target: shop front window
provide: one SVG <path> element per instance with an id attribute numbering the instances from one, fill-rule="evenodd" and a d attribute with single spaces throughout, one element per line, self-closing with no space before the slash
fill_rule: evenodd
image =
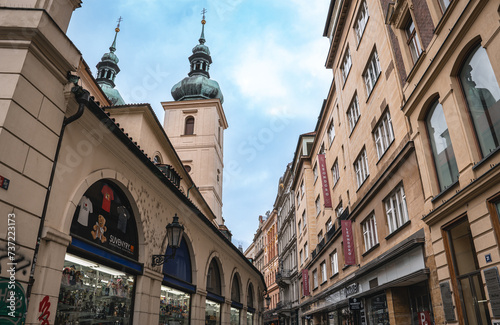
<path id="1" fill-rule="evenodd" d="M 328 313 L 328 325 L 339 325 L 339 322 L 338 311 L 335 311 Z"/>
<path id="2" fill-rule="evenodd" d="M 412 321 L 412 325 L 429 324 L 434 324 L 433 318 L 431 302 L 428 287 L 427 280 L 418 284 L 409 287 L 409 294 L 411 302 Z"/>
<path id="3" fill-rule="evenodd" d="M 247 312 L 247 325 L 253 325 L 253 313 L 249 312 Z"/>
<path id="4" fill-rule="evenodd" d="M 190 306 L 190 295 L 186 293 L 176 290 L 166 286 L 162 286 L 161 289 L 160 314 L 159 320 L 159 324 L 162 325 L 172 324 L 185 325 L 189 324 Z"/>
<path id="5" fill-rule="evenodd" d="M 219 325 L 221 321 L 220 316 L 220 305 L 219 303 L 208 300 L 206 300 L 205 317 L 205 325 Z"/>
<path id="6" fill-rule="evenodd" d="M 367 299 L 365 307 L 367 312 L 368 323 L 371 324 L 384 325 L 388 325 L 390 324 L 389 320 L 389 316 L 385 294 L 381 294 Z"/>
<path id="7" fill-rule="evenodd" d="M 133 294 L 135 281 L 134 276 L 126 273 L 71 254 L 66 254 L 65 258 L 57 309 L 54 325 L 73 324 L 114 324 L 127 325 L 131 324 Z"/>
<path id="8" fill-rule="evenodd" d="M 233 325 L 239 325 L 240 323 L 240 310 L 236 308 L 232 307 L 231 306 L 230 315 L 230 324 Z"/>

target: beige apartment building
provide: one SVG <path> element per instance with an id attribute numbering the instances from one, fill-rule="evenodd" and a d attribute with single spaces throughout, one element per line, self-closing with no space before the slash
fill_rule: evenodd
<path id="1" fill-rule="evenodd" d="M 293 188 L 296 194 L 298 262 L 302 274 L 300 324 L 492 324 L 500 321 L 499 278 L 499 186 L 498 163 L 500 105 L 499 26 L 498 2 L 490 1 L 349 1 L 331 1 L 324 34 L 331 42 L 325 66 L 333 71 L 333 80 L 308 148 L 305 142 L 305 135 L 300 136 L 293 164 L 297 169 Z"/>
<path id="2" fill-rule="evenodd" d="M 227 126 L 219 86 L 206 73 L 211 60 L 203 33 L 193 51 L 188 76 L 172 89 L 173 101 L 163 103 L 172 124 L 161 125 L 149 104 L 109 105 L 120 104 L 121 95 L 113 88 L 118 69 L 116 34 L 109 52 L 103 55 L 95 78 L 78 50 L 65 33 L 73 11 L 82 4 L 77 0 L 39 1 L 32 0 L 18 1 L 0 0 L 0 181 L 0 245 L 2 252 L 0 275 L 0 324 L 262 324 L 263 300 L 266 285 L 261 274 L 230 241 L 220 213 L 222 192 L 223 131 Z M 196 78 L 213 88 L 196 88 Z M 213 148 L 210 152 L 199 152 L 203 146 Z"/>

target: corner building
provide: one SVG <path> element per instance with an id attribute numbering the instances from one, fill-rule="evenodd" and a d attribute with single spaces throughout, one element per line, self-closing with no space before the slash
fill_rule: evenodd
<path id="1" fill-rule="evenodd" d="M 72 13 L 82 2 L 77 0 L 41 1 L 28 0 L 20 4 L 15 1 L 3 1 L 0 10 L 0 34 L 2 38 L 0 73 L 0 138 L 2 189 L 0 195 L 0 221 L 5 225 L 15 220 L 16 273 L 13 281 L 2 257 L 0 287 L 5 293 L 11 280 L 15 285 L 15 306 L 14 317 L 0 309 L 0 323 L 27 324 L 262 324 L 262 294 L 266 289 L 263 277 L 221 231 L 221 217 L 216 208 L 218 203 L 198 188 L 188 169 L 190 158 L 198 176 L 205 171 L 196 169 L 195 158 L 180 157 L 165 130 L 175 132 L 161 125 L 148 103 L 111 106 L 120 95 L 113 90 L 114 84 L 102 88 L 99 79 L 113 79 L 118 71 L 115 41 L 106 58 L 112 58 L 113 72 L 99 69 L 97 82 L 79 52 L 65 34 Z M 175 103 L 190 110 L 211 107 L 209 121 L 221 128 L 225 126 L 221 97 L 204 98 L 200 94 Z M 165 227 L 176 217 L 185 230 L 175 253 L 167 244 Z M 162 266 L 153 266 L 153 254 L 170 256 Z M 217 177 L 206 177 L 212 181 L 209 191 L 217 193 Z M 8 247 L 8 239 L 2 235 L 0 247 Z M 7 295 L 2 295 L 1 307 L 8 305 Z M 194 125 L 194 130 L 203 123 L 200 118 Z M 191 125 L 183 115 L 181 124 Z"/>

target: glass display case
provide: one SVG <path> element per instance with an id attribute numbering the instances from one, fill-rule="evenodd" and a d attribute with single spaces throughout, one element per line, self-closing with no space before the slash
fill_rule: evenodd
<path id="1" fill-rule="evenodd" d="M 206 304 L 205 315 L 206 315 L 205 320 L 205 324 L 208 325 L 219 325 L 221 321 L 220 320 L 220 305 L 219 303 L 208 300 L 206 300 Z"/>
<path id="2" fill-rule="evenodd" d="M 189 324 L 190 314 L 190 294 L 185 293 L 166 286 L 161 286 L 161 293 L 159 325 L 185 325 Z"/>

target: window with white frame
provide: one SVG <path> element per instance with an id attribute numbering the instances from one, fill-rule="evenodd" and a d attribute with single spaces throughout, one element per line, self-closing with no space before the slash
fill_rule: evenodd
<path id="1" fill-rule="evenodd" d="M 333 141 L 335 136 L 334 122 L 332 118 L 331 120 L 328 129 L 328 135 L 329 143 L 330 145 Z"/>
<path id="2" fill-rule="evenodd" d="M 394 135 L 392 125 L 391 117 L 388 110 L 385 112 L 373 132 L 375 142 L 377 151 L 378 159 L 380 159 L 385 152 L 389 146 L 394 140 Z"/>
<path id="3" fill-rule="evenodd" d="M 327 277 L 326 262 L 323 261 L 320 265 L 321 275 L 321 279 L 322 283 L 327 281 Z"/>
<path id="4" fill-rule="evenodd" d="M 349 48 L 348 47 L 344 55 L 341 68 L 342 78 L 343 76 L 343 82 L 345 83 L 346 80 L 350 71 L 352 65 L 352 61 Z"/>
<path id="5" fill-rule="evenodd" d="M 356 19 L 354 26 L 357 44 L 359 44 L 363 35 L 368 19 L 369 16 L 368 9 L 366 1 L 363 1 L 360 6 L 360 10 Z"/>
<path id="6" fill-rule="evenodd" d="M 300 187 L 301 191 L 301 197 L 303 197 L 305 193 L 305 189 L 304 180 L 302 180 L 301 183 Z"/>
<path id="7" fill-rule="evenodd" d="M 323 240 L 323 232 L 322 230 L 318 233 L 317 237 L 318 239 L 318 243 L 322 241 L 320 240 Z"/>
<path id="8" fill-rule="evenodd" d="M 303 250 L 300 250 L 299 256 L 300 260 L 300 265 L 302 265 L 304 260 L 303 257 Z"/>
<path id="9" fill-rule="evenodd" d="M 336 185 L 339 179 L 339 174 L 338 159 L 337 159 L 332 167 L 331 172 L 332 170 L 333 186 L 335 186 Z"/>
<path id="10" fill-rule="evenodd" d="M 361 224 L 362 229 L 363 233 L 364 243 L 365 247 L 365 251 L 368 251 L 370 249 L 378 243 L 378 239 L 376 223 L 375 214 L 372 213 L 371 215 L 364 220 Z"/>
<path id="11" fill-rule="evenodd" d="M 414 63 L 417 61 L 420 56 L 422 52 L 422 50 L 417 32 L 415 28 L 415 25 L 413 21 L 411 16 L 410 16 L 407 21 L 405 29 L 405 33 L 407 38 L 407 44 L 409 48 L 413 62 Z"/>
<path id="12" fill-rule="evenodd" d="M 301 206 L 300 205 L 300 195 L 301 194 L 297 193 L 297 207 Z"/>
<path id="13" fill-rule="evenodd" d="M 379 76 L 381 72 L 379 60 L 377 51 L 375 50 L 371 56 L 367 66 L 364 73 L 363 72 L 363 76 L 365 83 L 367 94 L 368 95 L 370 95 Z"/>
<path id="14" fill-rule="evenodd" d="M 330 260 L 332 276 L 338 273 L 338 255 L 336 250 L 331 254 L 330 255 Z"/>
<path id="15" fill-rule="evenodd" d="M 316 268 L 313 272 L 313 288 L 317 288 L 318 286 L 318 273 Z"/>
<path id="16" fill-rule="evenodd" d="M 304 210 L 302 214 L 302 220 L 303 226 L 305 229 L 306 225 L 306 221 L 307 223 L 306 216 L 306 211 Z"/>
<path id="17" fill-rule="evenodd" d="M 355 162 L 354 165 L 356 175 L 356 179 L 358 188 L 361 186 L 369 175 L 368 165 L 367 158 L 366 149 L 363 149 L 362 153 L 359 156 Z"/>
<path id="18" fill-rule="evenodd" d="M 330 217 L 326 223 L 325 225 L 326 231 L 326 232 L 330 231 L 333 227 L 333 223 L 331 217 Z"/>
<path id="19" fill-rule="evenodd" d="M 298 224 L 299 232 L 299 236 L 302 232 L 302 228 L 301 225 L 302 225 L 300 220 L 299 220 Z"/>
<path id="20" fill-rule="evenodd" d="M 389 228 L 389 234 L 396 230 L 408 221 L 408 214 L 405 195 L 403 185 L 401 184 L 391 193 L 389 197 L 384 200 L 384 202 Z"/>
<path id="21" fill-rule="evenodd" d="M 342 201 L 340 201 L 335 210 L 336 214 L 336 215 L 339 219 L 340 217 L 341 216 L 343 212 L 343 208 Z"/>
<path id="22" fill-rule="evenodd" d="M 307 261 L 308 257 L 308 243 L 306 242 L 304 246 L 305 258 Z"/>
<path id="23" fill-rule="evenodd" d="M 315 183 L 318 177 L 318 168 L 317 163 L 315 163 L 313 169 L 314 179 Z"/>
<path id="24" fill-rule="evenodd" d="M 321 211 L 320 196 L 318 195 L 315 201 L 316 212 L 316 216 L 317 214 L 318 216 Z"/>
<path id="25" fill-rule="evenodd" d="M 354 95 L 354 96 L 347 112 L 347 116 L 348 118 L 350 130 L 352 132 L 358 121 L 360 116 L 359 107 L 359 102 L 357 94 Z"/>

